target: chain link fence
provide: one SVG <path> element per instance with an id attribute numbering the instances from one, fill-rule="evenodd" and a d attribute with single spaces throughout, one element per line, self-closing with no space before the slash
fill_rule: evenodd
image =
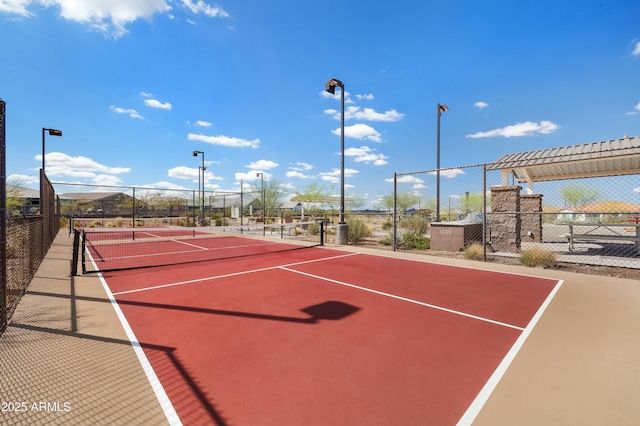
<path id="1" fill-rule="evenodd" d="M 18 303 L 60 229 L 59 202 L 51 185 L 45 175 L 41 173 L 41 187 L 42 200 L 39 214 L 28 216 L 6 217 L 4 227 L 6 234 L 6 239 L 3 243 L 2 257 L 3 256 L 2 288 L 3 306 L 0 333 L 4 330 Z"/>
<path id="2" fill-rule="evenodd" d="M 394 174 L 394 250 L 427 250 L 429 254 L 462 256 L 479 260 L 515 259 L 530 266 L 548 266 L 567 263 L 640 269 L 640 174 L 545 181 L 529 185 L 516 182 L 512 176 L 505 175 L 494 162 L 489 170 L 489 164 Z"/>
<path id="3" fill-rule="evenodd" d="M 141 187 L 104 186 L 63 183 L 53 183 L 60 198 L 60 214 L 70 220 L 70 230 L 75 227 L 89 228 L 98 227 L 189 226 L 215 226 L 241 224 L 261 214 L 262 204 L 260 191 L 223 192 Z"/>

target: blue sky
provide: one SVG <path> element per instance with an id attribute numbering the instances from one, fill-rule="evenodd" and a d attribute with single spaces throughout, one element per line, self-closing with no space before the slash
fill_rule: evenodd
<path id="1" fill-rule="evenodd" d="M 436 104 L 445 104 L 450 109 L 441 116 L 441 167 L 453 167 L 493 161 L 504 154 L 640 135 L 640 3 L 636 0 L 602 1 L 581 0 L 551 1 L 397 1 L 392 3 L 361 0 L 299 1 L 107 0 L 0 0 L 0 38 L 3 42 L 0 69 L 0 96 L 7 104 L 7 180 L 36 188 L 41 159 L 42 127 L 61 129 L 64 137 L 46 136 L 46 173 L 53 182 L 197 189 L 200 159 L 192 156 L 194 150 L 205 151 L 207 190 L 238 191 L 240 183 L 259 184 L 258 172 L 283 184 L 288 192 L 301 191 L 315 181 L 332 193 L 339 194 L 340 140 L 340 88 L 334 98 L 324 91 L 325 82 L 333 77 L 345 83 L 346 106 L 345 159 L 346 194 L 359 194 L 369 207 L 382 195 L 392 193 L 392 174 L 436 168 Z"/>

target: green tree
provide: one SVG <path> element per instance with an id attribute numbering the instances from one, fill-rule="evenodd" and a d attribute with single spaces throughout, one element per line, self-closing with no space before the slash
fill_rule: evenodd
<path id="1" fill-rule="evenodd" d="M 6 184 L 6 206 L 8 214 L 12 215 L 15 214 L 19 214 L 21 209 L 26 203 L 26 198 L 21 196 L 21 186 L 24 182 L 16 181 L 11 181 Z"/>
<path id="2" fill-rule="evenodd" d="M 404 212 L 412 207 L 420 205 L 421 207 L 428 208 L 433 207 L 435 210 L 435 200 L 427 201 L 425 206 L 421 206 L 421 196 L 413 193 L 399 193 L 396 198 L 397 208 L 399 212 Z M 373 206 L 381 210 L 392 210 L 394 205 L 394 195 L 392 194 L 382 196 Z"/>
<path id="3" fill-rule="evenodd" d="M 313 211 L 316 205 L 321 204 L 326 204 L 326 203 L 330 196 L 324 186 L 320 186 L 315 182 L 306 186 L 303 191 L 296 190 L 294 200 L 302 203 L 306 211 Z"/>
<path id="4" fill-rule="evenodd" d="M 561 194 L 567 202 L 574 208 L 588 204 L 597 200 L 600 196 L 598 189 L 588 187 L 583 185 L 572 184 L 564 187 L 560 191 Z"/>
<path id="5" fill-rule="evenodd" d="M 399 193 L 396 197 L 396 204 L 398 211 L 403 212 L 419 204 L 422 196 L 416 194 L 410 193 Z"/>
<path id="6" fill-rule="evenodd" d="M 466 213 L 478 213 L 482 212 L 484 200 L 484 196 L 482 192 L 478 193 L 468 193 L 463 197 L 461 197 L 460 202 Z M 487 195 L 487 204 L 490 204 L 490 197 L 491 196 Z"/>
<path id="7" fill-rule="evenodd" d="M 389 211 L 393 209 L 394 202 L 394 198 L 393 194 L 387 194 L 389 195 L 385 195 L 381 196 L 377 202 L 373 204 L 374 207 L 379 210 L 389 210 Z"/>
<path id="8" fill-rule="evenodd" d="M 351 210 L 355 210 L 364 206 L 365 204 L 365 198 L 357 194 L 350 194 L 349 197 L 346 197 L 345 202 L 345 209 Z"/>
<path id="9" fill-rule="evenodd" d="M 264 183 L 264 187 L 265 217 L 272 217 L 276 216 L 283 205 L 284 192 L 282 188 L 282 183 L 276 179 L 272 178 Z M 257 193 L 260 204 L 262 204 L 261 184 L 259 185 L 252 185 L 251 191 Z"/>

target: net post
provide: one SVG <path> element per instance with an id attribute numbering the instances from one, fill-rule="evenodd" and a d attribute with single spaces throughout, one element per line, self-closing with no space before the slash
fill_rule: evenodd
<path id="1" fill-rule="evenodd" d="M 324 246 L 324 220 L 320 222 L 320 246 Z"/>
<path id="2" fill-rule="evenodd" d="M 82 230 L 81 249 L 82 249 L 81 253 L 82 265 L 82 273 L 85 274 L 87 273 L 86 266 L 86 253 L 85 255 L 86 249 L 85 243 L 86 239 L 85 236 L 85 232 L 86 231 Z"/>
<path id="3" fill-rule="evenodd" d="M 78 230 L 74 230 L 73 250 L 72 254 L 71 267 L 70 275 L 73 276 L 77 275 L 78 252 L 80 248 L 79 246 L 80 244 L 80 234 Z"/>

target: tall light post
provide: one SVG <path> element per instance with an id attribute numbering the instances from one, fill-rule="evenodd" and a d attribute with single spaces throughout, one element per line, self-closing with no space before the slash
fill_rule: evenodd
<path id="1" fill-rule="evenodd" d="M 42 169 L 44 173 L 45 167 L 45 131 L 48 131 L 49 135 L 52 136 L 57 136 L 61 137 L 62 135 L 62 131 L 60 130 L 48 128 L 42 128 Z"/>
<path id="2" fill-rule="evenodd" d="M 265 208 L 266 210 L 265 201 L 264 179 L 264 174 L 261 172 L 257 172 L 257 176 L 262 178 L 261 179 L 261 212 L 263 228 L 263 236 L 265 236 L 266 227 L 264 226 L 266 225 L 265 220 Z"/>
<path id="3" fill-rule="evenodd" d="M 436 222 L 440 222 L 440 119 L 442 112 L 448 111 L 448 107 L 446 105 L 442 105 L 438 103 L 437 106 L 437 175 L 436 173 L 437 179 L 436 186 L 437 190 L 436 199 Z"/>
<path id="4" fill-rule="evenodd" d="M 205 165 L 204 151 L 193 151 L 193 156 L 196 157 L 200 154 L 202 155 L 202 164 L 201 168 L 202 172 L 202 189 L 199 183 L 199 193 L 201 190 L 201 213 L 202 217 L 201 222 L 201 226 L 206 226 L 206 222 L 204 210 L 205 204 L 204 199 L 205 193 L 204 195 L 205 182 L 204 178 L 206 169 L 204 163 Z M 200 167 L 199 169 L 199 182 L 200 180 Z"/>
<path id="5" fill-rule="evenodd" d="M 49 205 L 45 201 L 45 133 L 47 130 L 50 136 L 55 136 L 62 137 L 62 131 L 57 129 L 46 128 L 42 127 L 42 168 L 40 174 L 40 187 L 39 208 L 41 216 L 44 218 L 48 217 L 48 213 Z M 41 230 L 41 234 L 42 242 L 45 243 L 45 222 L 43 222 Z"/>
<path id="6" fill-rule="evenodd" d="M 339 217 L 339 221 L 336 232 L 336 243 L 339 245 L 343 245 L 348 243 L 348 228 L 344 218 L 345 206 L 345 195 L 344 191 L 345 187 L 344 162 L 344 129 L 345 121 L 344 94 L 345 90 L 344 85 L 340 80 L 334 79 L 329 79 L 325 85 L 325 89 L 328 93 L 335 94 L 335 87 L 341 87 L 341 146 L 340 150 L 341 154 L 341 163 L 340 167 L 341 183 L 341 188 Z"/>

